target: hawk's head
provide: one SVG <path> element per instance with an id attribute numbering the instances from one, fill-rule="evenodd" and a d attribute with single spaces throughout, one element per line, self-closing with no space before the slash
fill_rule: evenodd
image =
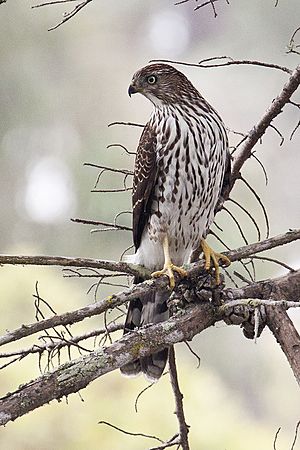
<path id="1" fill-rule="evenodd" d="M 134 74 L 130 85 L 128 91 L 129 96 L 135 93 L 140 93 L 150 100 L 157 106 L 164 104 L 169 104 L 180 103 L 192 94 L 200 95 L 183 73 L 180 72 L 172 66 L 165 64 L 152 64 L 144 67 Z"/>

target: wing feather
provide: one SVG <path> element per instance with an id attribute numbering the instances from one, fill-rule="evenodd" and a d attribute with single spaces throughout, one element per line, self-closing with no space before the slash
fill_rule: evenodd
<path id="1" fill-rule="evenodd" d="M 138 147 L 136 157 L 134 170 L 132 203 L 133 209 L 133 239 L 136 250 L 138 249 L 145 226 L 151 210 L 151 206 L 153 199 L 153 195 L 157 174 L 156 149 L 157 138 L 155 131 L 152 126 L 148 123 L 145 127 L 141 136 Z"/>

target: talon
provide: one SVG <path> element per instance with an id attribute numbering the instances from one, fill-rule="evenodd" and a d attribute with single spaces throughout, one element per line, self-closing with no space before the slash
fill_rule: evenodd
<path id="1" fill-rule="evenodd" d="M 173 264 L 171 261 L 169 253 L 169 248 L 168 239 L 169 238 L 165 237 L 163 242 L 163 246 L 165 259 L 164 267 L 162 270 L 153 272 L 151 275 L 153 277 L 158 277 L 163 275 L 167 275 L 169 279 L 169 281 L 170 289 L 173 290 L 175 286 L 175 281 L 174 272 L 176 272 L 182 277 L 186 277 L 188 272 L 184 269 Z"/>
<path id="2" fill-rule="evenodd" d="M 201 245 L 203 252 L 205 260 L 205 268 L 207 271 L 210 270 L 211 266 L 211 261 L 212 261 L 215 269 L 215 273 L 216 283 L 218 286 L 220 283 L 220 269 L 219 260 L 223 261 L 226 266 L 230 265 L 231 263 L 230 259 L 226 256 L 222 254 L 213 251 L 211 247 L 209 247 L 209 246 L 203 238 L 201 241 Z"/>
<path id="3" fill-rule="evenodd" d="M 175 285 L 175 281 L 174 272 L 177 272 L 181 277 L 185 277 L 188 275 L 187 274 L 186 270 L 175 265 L 170 261 L 169 261 L 165 263 L 164 268 L 160 271 L 156 271 L 151 274 L 152 277 L 158 277 L 163 275 L 167 275 L 169 278 L 170 288 L 174 290 Z"/>

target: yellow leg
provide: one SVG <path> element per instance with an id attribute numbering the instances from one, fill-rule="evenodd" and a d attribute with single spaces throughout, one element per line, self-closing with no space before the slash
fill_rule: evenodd
<path id="1" fill-rule="evenodd" d="M 164 256 L 165 260 L 163 269 L 161 271 L 157 271 L 152 273 L 152 277 L 158 277 L 163 275 L 167 275 L 169 277 L 170 287 L 172 290 L 175 286 L 175 281 L 174 272 L 176 272 L 182 277 L 186 277 L 188 273 L 184 269 L 177 266 L 172 263 L 169 252 L 169 245 L 168 238 L 169 237 L 165 236 L 163 243 Z"/>
<path id="2" fill-rule="evenodd" d="M 204 239 L 201 240 L 201 245 L 203 252 L 205 260 L 205 269 L 208 270 L 211 268 L 211 262 L 212 260 L 215 270 L 216 284 L 219 285 L 220 283 L 220 273 L 219 262 L 220 260 L 224 262 L 227 266 L 231 264 L 231 263 L 230 259 L 226 256 L 222 254 L 213 251 L 211 247 L 208 245 Z"/>

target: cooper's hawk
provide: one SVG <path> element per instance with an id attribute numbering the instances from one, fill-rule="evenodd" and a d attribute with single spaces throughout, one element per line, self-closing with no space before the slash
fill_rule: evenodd
<path id="1" fill-rule="evenodd" d="M 215 266 L 217 282 L 219 282 L 218 261 L 223 256 L 213 252 L 204 240 L 214 218 L 216 206 L 221 194 L 224 181 L 230 171 L 230 160 L 226 130 L 220 117 L 184 75 L 173 67 L 166 64 L 151 64 L 135 73 L 128 91 L 130 96 L 135 93 L 141 93 L 153 103 L 154 107 L 152 114 L 141 135 L 135 161 L 133 185 L 133 236 L 136 252 L 129 260 L 134 263 L 142 265 L 154 272 L 153 276 L 167 275 L 170 280 L 170 288 L 175 287 L 174 271 L 185 277 L 186 271 L 179 267 L 188 262 L 193 251 L 201 245 L 206 261 L 206 268 L 209 269 L 212 258 Z M 156 292 L 130 302 L 124 329 L 125 333 L 148 323 L 157 323 L 168 319 L 167 301 L 169 294 L 165 292 Z M 142 371 L 150 380 L 157 380 L 163 372 L 168 354 L 167 348 L 159 352 L 139 359 L 122 367 L 122 374 L 135 375 Z M 144 280 L 136 279 L 136 283 Z"/>

